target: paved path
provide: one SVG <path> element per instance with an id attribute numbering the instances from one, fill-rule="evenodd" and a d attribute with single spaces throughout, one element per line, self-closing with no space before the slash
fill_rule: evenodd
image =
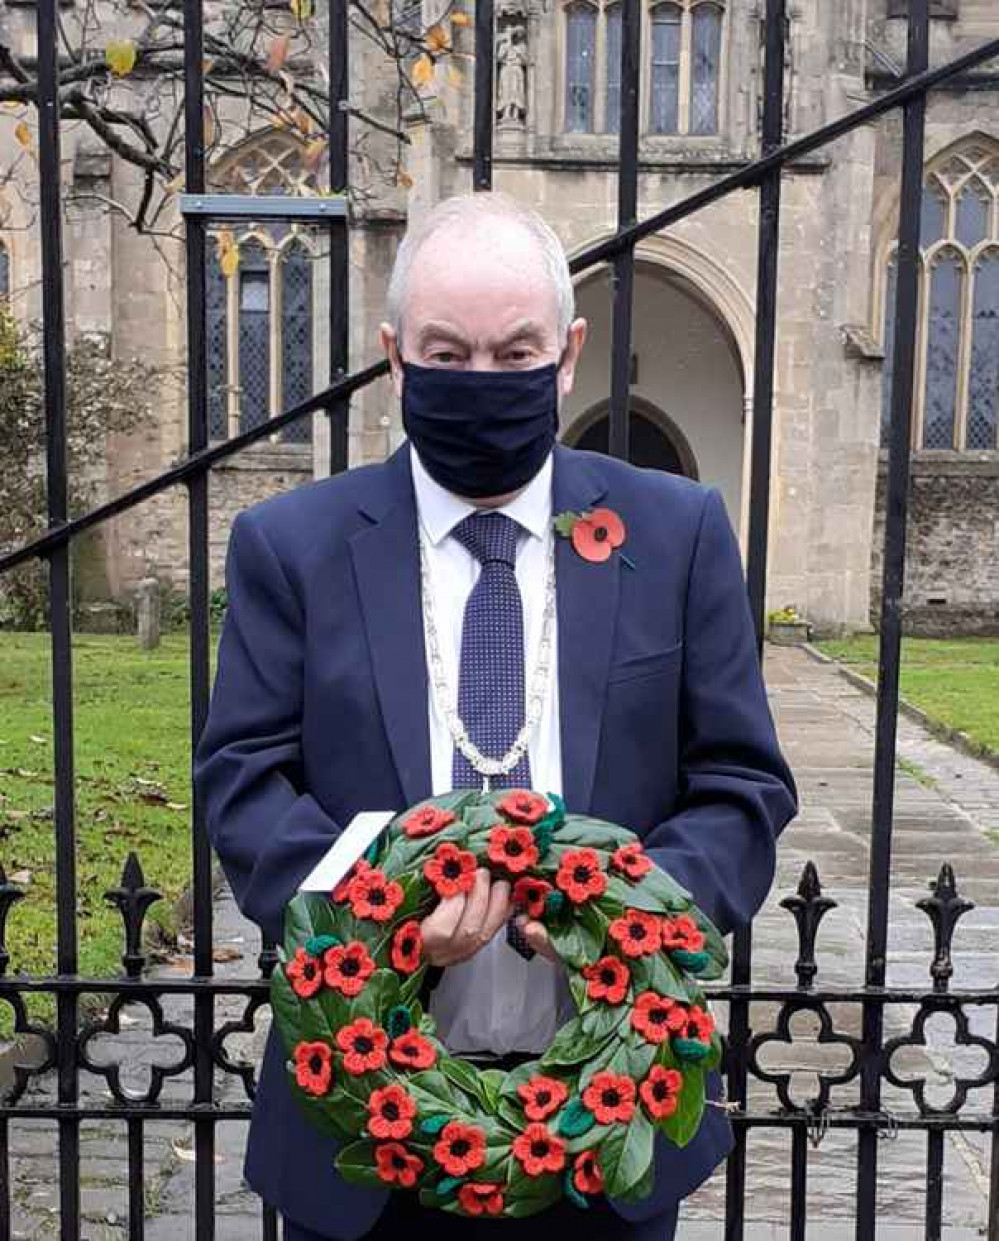
<path id="1" fill-rule="evenodd" d="M 875 703 L 828 664 L 803 650 L 768 648 L 765 669 L 775 719 L 801 793 L 802 813 L 782 837 L 776 888 L 756 924 L 755 981 L 793 983 L 794 926 L 778 900 L 796 887 L 805 860 L 815 860 L 826 891 L 840 903 L 826 918 L 819 936 L 819 984 L 849 986 L 862 984 Z M 930 737 L 919 725 L 900 719 L 891 913 L 889 983 L 926 985 L 932 940 L 928 919 L 914 906 L 945 859 L 953 863 L 961 890 L 978 903 L 957 931 L 954 986 L 995 987 L 999 981 L 994 946 L 999 926 L 999 846 L 987 834 L 999 830 L 999 772 Z M 193 1240 L 193 1141 L 189 1126 L 154 1122 L 146 1128 L 147 1234 L 149 1241 Z M 20 1121 L 11 1127 L 16 1238 L 55 1236 L 58 1197 L 52 1128 Z M 126 1203 L 125 1141 L 122 1127 L 110 1122 L 84 1127 L 81 1169 L 88 1241 L 123 1238 Z M 922 1237 L 925 1138 L 905 1135 L 881 1144 L 879 1241 L 908 1241 Z M 832 1131 L 810 1157 L 809 1239 L 831 1241 L 851 1236 L 856 1157 L 854 1137 Z M 789 1140 L 775 1131 L 758 1130 L 750 1138 L 747 1241 L 769 1241 L 785 1235 L 789 1211 Z M 987 1141 L 973 1136 L 948 1138 L 944 1203 L 945 1241 L 972 1241 L 985 1221 L 988 1169 Z M 259 1238 L 259 1202 L 240 1185 L 244 1126 L 232 1122 L 218 1127 L 218 1241 Z M 911 1049 L 893 1061 L 902 1076 L 926 1076 L 937 1098 L 951 1096 L 955 1075 L 973 1076 L 983 1069 L 981 1053 L 953 1046 L 953 1023 L 940 1017 L 927 1025 L 927 1049 Z M 761 1055 L 766 1071 L 794 1071 L 793 1097 L 804 1101 L 814 1090 L 813 1068 L 845 1065 L 843 1048 L 820 1048 L 810 1018 L 800 1017 L 793 1023 L 794 1045 L 772 1043 Z M 149 1023 L 144 1017 L 117 1040 L 104 1039 L 99 1052 L 106 1060 L 124 1054 L 130 1066 L 126 1081 L 141 1086 L 150 1064 L 176 1058 L 177 1040 L 148 1038 Z M 254 968 L 258 939 L 226 898 L 218 904 L 216 943 L 242 956 L 219 964 L 219 971 L 246 977 Z M 720 1177 L 685 1204 L 681 1241 L 722 1241 L 723 1181 Z M 266 1030 L 262 1019 L 253 1035 L 229 1038 L 230 1055 L 258 1056 Z M 912 1109 L 911 1093 L 888 1088 L 883 1104 L 898 1113 Z M 837 1029 L 857 1033 L 856 1012 L 842 1004 L 833 1013 Z M 245 1098 L 239 1079 L 219 1076 L 221 1097 Z M 187 1076 L 169 1080 L 163 1097 L 190 1097 Z M 769 1029 L 773 1010 L 762 1004 L 752 1008 L 754 1029 Z M 889 1034 L 901 1034 L 911 1026 L 911 1012 L 892 1012 Z M 758 1109 L 774 1107 L 770 1088 L 759 1085 L 751 1100 Z M 218 1022 L 239 1016 L 240 1004 L 220 1000 Z M 857 1096 L 853 1086 L 833 1095 L 832 1106 L 848 1106 Z M 990 1112 L 991 1091 L 971 1095 L 976 1111 Z M 182 1001 L 168 1007 L 168 1016 L 190 1022 Z M 87 1090 L 101 1098 L 103 1079 L 84 1076 Z M 972 1014 L 972 1031 L 994 1037 L 994 1031 Z M 50 1081 L 38 1088 L 50 1097 Z"/>

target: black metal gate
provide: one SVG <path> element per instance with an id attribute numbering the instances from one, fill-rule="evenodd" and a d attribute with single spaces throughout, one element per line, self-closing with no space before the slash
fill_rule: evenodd
<path id="1" fill-rule="evenodd" d="M 737 1143 L 727 1168 L 725 1237 L 743 1238 L 747 1134 L 753 1127 L 778 1127 L 791 1133 L 791 1238 L 806 1237 L 809 1139 L 826 1126 L 857 1131 L 856 1237 L 874 1241 L 877 1220 L 879 1134 L 903 1128 L 926 1134 L 925 1237 L 941 1237 L 945 1134 L 960 1130 L 992 1136 L 988 1241 L 999 1241 L 999 1048 L 996 1040 L 973 1039 L 987 1053 L 987 1069 L 973 1081 L 958 1080 L 953 1101 L 937 1109 L 917 1090 L 913 1114 L 895 1117 L 882 1110 L 882 1085 L 891 1078 L 892 1041 L 884 1037 L 885 1012 L 892 1006 L 915 1006 L 918 1024 L 940 1011 L 955 1017 L 959 1042 L 968 1041 L 967 1009 L 999 1010 L 999 990 L 951 990 L 951 939 L 956 921 L 969 906 L 957 893 L 948 865 L 922 906 L 933 924 L 936 944 L 928 991 L 885 987 L 903 576 L 918 297 L 919 240 L 925 117 L 928 92 L 999 56 L 999 39 L 929 71 L 929 0 L 908 0 L 908 67 L 899 85 L 867 105 L 807 136 L 783 145 L 786 0 L 766 0 L 762 157 L 644 221 L 638 221 L 640 0 L 623 0 L 617 234 L 573 260 L 574 273 L 608 262 L 614 268 L 610 452 L 628 457 L 628 377 L 636 244 L 738 190 L 758 188 L 760 205 L 748 570 L 748 589 L 762 651 L 782 173 L 790 163 L 898 108 L 904 127 L 888 477 L 866 955 L 863 985 L 852 989 L 816 988 L 814 950 L 818 925 L 830 905 L 809 865 L 798 892 L 785 902 L 798 925 L 799 947 L 794 986 L 753 988 L 751 931 L 736 935 L 730 984 L 713 990 L 714 1003 L 728 1006 L 727 1075 Z M 16 1116 L 48 1121 L 58 1128 L 60 1230 L 64 1241 L 80 1237 L 79 1141 L 81 1121 L 120 1120 L 129 1140 L 129 1236 L 143 1237 L 143 1128 L 152 1120 L 180 1119 L 194 1122 L 197 1238 L 208 1241 L 215 1235 L 215 1129 L 219 1121 L 248 1118 L 250 1107 L 216 1103 L 213 1073 L 238 1071 L 226 1057 L 214 1015 L 217 995 L 245 996 L 247 1021 L 266 1000 L 273 946 L 263 944 L 259 976 L 241 981 L 213 978 L 211 857 L 198 806 L 193 811 L 194 973 L 187 978 L 144 980 L 139 932 L 153 893 L 133 859 L 125 867 L 121 887 L 108 894 L 122 911 L 125 933 L 124 976 L 112 979 L 78 975 L 74 771 L 73 662 L 69 573 L 71 542 L 85 532 L 181 483 L 187 488 L 189 515 L 192 741 L 198 741 L 210 694 L 209 483 L 212 466 L 319 408 L 330 416 L 333 472 L 346 468 L 349 397 L 388 370 L 384 362 L 347 374 L 347 219 L 316 208 L 331 233 L 331 388 L 228 442 L 210 446 L 206 381 L 205 286 L 206 228 L 235 207 L 205 196 L 202 0 L 185 0 L 186 231 L 189 387 L 188 457 L 173 468 L 76 520 L 68 520 L 57 0 L 39 0 L 38 13 L 38 93 L 49 529 L 43 536 L 0 558 L 0 574 L 37 557 L 47 562 L 50 574 L 58 937 L 56 976 L 8 975 L 3 926 L 22 892 L 0 871 L 0 1001 L 12 1009 L 17 1031 L 39 1035 L 47 1051 L 43 1063 L 17 1070 L 13 1090 L 0 1106 L 0 1238 L 10 1235 L 10 1125 Z M 155 1015 L 164 996 L 192 996 L 193 1019 L 178 1072 L 193 1070 L 193 1097 L 184 1106 L 131 1102 L 115 1088 L 106 1107 L 79 1102 L 79 1075 L 88 1070 L 77 1002 L 86 993 L 110 994 L 116 1007 L 141 1000 Z M 805 1106 L 792 1101 L 786 1078 L 765 1073 L 756 1050 L 802 1010 L 818 1016 L 823 1032 L 852 1049 L 847 1073 L 820 1079 L 819 1095 Z M 493 1 L 479 0 L 475 14 L 474 189 L 491 187 L 493 102 Z M 331 190 L 347 185 L 348 0 L 329 0 Z M 28 1019 L 24 999 L 33 992 L 56 997 L 55 1031 L 38 1030 Z M 51 1070 L 57 1073 L 57 1101 L 44 1107 L 22 1101 L 31 1076 Z M 777 1106 L 755 1111 L 747 1102 L 752 1079 L 776 1087 Z M 829 1109 L 829 1088 L 853 1081 L 860 1086 L 855 1107 Z M 862 1037 L 834 1030 L 830 1004 L 854 1011 Z M 994 1086 L 992 1111 L 975 1113 L 967 1105 L 969 1089 Z M 751 1001 L 774 1005 L 773 1023 L 765 1030 L 750 1027 Z M 274 1213 L 263 1209 L 262 1236 L 277 1237 Z"/>

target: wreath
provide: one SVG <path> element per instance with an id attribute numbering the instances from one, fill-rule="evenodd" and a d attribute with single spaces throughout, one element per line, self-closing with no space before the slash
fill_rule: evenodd
<path id="1" fill-rule="evenodd" d="M 596 1194 L 634 1201 L 652 1190 L 654 1137 L 658 1131 L 681 1147 L 697 1132 L 705 1104 L 705 1075 L 720 1061 L 720 1041 L 699 983 L 722 973 L 727 959 L 722 939 L 680 886 L 653 864 L 632 832 L 606 822 L 566 813 L 560 798 L 522 790 L 457 792 L 428 800 L 396 817 L 330 895 L 300 892 L 288 905 L 279 967 L 272 976 L 272 1009 L 290 1058 L 286 1065 L 293 1092 L 315 1125 L 340 1143 L 335 1166 L 346 1181 L 362 1186 L 419 1191 L 421 1204 L 468 1216 L 524 1217 L 543 1210 L 564 1196 L 583 1209 Z M 419 1001 L 425 974 L 420 924 L 438 899 L 468 892 L 480 865 L 512 883 L 513 904 L 544 924 L 566 971 L 577 1011 L 541 1056 L 508 1072 L 480 1067 L 448 1053 Z"/>

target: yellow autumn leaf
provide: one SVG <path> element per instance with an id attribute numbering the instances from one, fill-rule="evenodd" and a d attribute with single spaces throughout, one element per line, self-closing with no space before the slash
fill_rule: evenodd
<path id="1" fill-rule="evenodd" d="M 425 42 L 429 50 L 433 52 L 443 52 L 449 47 L 450 43 L 448 34 L 440 24 L 435 24 L 428 29 L 425 36 Z"/>
<path id="2" fill-rule="evenodd" d="M 33 139 L 31 131 L 27 121 L 21 120 L 15 127 L 14 134 L 16 141 L 23 147 L 30 150 L 33 146 Z"/>
<path id="3" fill-rule="evenodd" d="M 314 125 L 312 117 L 303 109 L 299 107 L 295 109 L 292 115 L 296 128 L 305 136 L 309 136 L 312 132 Z"/>
<path id="4" fill-rule="evenodd" d="M 300 21 L 306 21 L 312 14 L 312 0 L 289 0 L 290 11 L 295 18 Z"/>
<path id="5" fill-rule="evenodd" d="M 419 57 L 415 63 L 412 72 L 413 83 L 418 87 L 425 85 L 432 81 L 434 74 L 434 68 L 433 63 L 429 56 L 424 54 Z"/>
<path id="6" fill-rule="evenodd" d="M 275 74 L 283 67 L 288 56 L 290 47 L 290 35 L 285 34 L 275 38 L 271 44 L 266 64 L 268 72 Z"/>
<path id="7" fill-rule="evenodd" d="M 403 170 L 399 170 L 396 180 L 398 184 L 406 188 L 412 188 L 413 184 L 414 184 L 412 176 Z"/>
<path id="8" fill-rule="evenodd" d="M 122 77 L 127 76 L 135 66 L 137 56 L 135 44 L 131 39 L 115 39 L 108 42 L 105 48 L 105 61 L 111 71 L 115 76 Z"/>
<path id="9" fill-rule="evenodd" d="M 309 141 L 303 154 L 303 162 L 306 168 L 310 171 L 315 171 L 325 151 L 327 144 L 325 137 L 319 137 Z"/>
<path id="10" fill-rule="evenodd" d="M 467 13 L 461 11 L 457 11 L 451 14 L 450 19 L 452 25 L 457 26 L 466 27 L 471 24 L 471 19 Z"/>

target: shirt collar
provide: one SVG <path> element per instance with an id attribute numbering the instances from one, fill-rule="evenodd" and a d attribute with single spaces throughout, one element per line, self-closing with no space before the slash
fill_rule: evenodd
<path id="1" fill-rule="evenodd" d="M 410 458 L 417 509 L 422 527 L 433 545 L 438 545 L 464 517 L 475 511 L 475 506 L 461 499 L 438 484 L 427 472 L 415 448 L 411 445 Z M 540 470 L 515 498 L 495 510 L 511 517 L 533 537 L 543 538 L 550 524 L 552 511 L 553 456 L 550 452 Z"/>

